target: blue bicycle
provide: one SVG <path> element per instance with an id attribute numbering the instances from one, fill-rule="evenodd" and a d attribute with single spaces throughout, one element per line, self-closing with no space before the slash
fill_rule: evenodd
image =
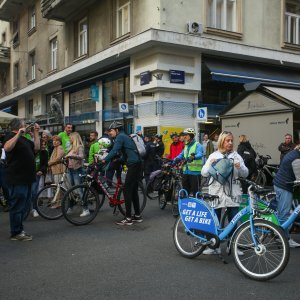
<path id="1" fill-rule="evenodd" d="M 262 281 L 271 279 L 279 275 L 285 268 L 289 260 L 290 251 L 287 239 L 282 228 L 268 221 L 258 218 L 260 214 L 258 203 L 261 195 L 269 193 L 271 189 L 266 189 L 252 184 L 249 188 L 249 204 L 237 214 L 225 228 L 220 228 L 218 219 L 213 209 L 208 203 L 212 201 L 217 201 L 218 197 L 213 195 L 197 193 L 196 198 L 189 198 L 185 190 L 180 190 L 178 202 L 180 215 L 175 223 L 173 231 L 173 237 L 176 248 L 182 256 L 189 258 L 193 258 L 201 254 L 207 246 L 212 249 L 218 248 L 221 242 L 229 238 L 228 247 L 233 253 L 236 266 L 244 275 L 252 279 Z M 237 223 L 247 214 L 249 217 L 249 221 L 244 222 L 235 230 Z"/>

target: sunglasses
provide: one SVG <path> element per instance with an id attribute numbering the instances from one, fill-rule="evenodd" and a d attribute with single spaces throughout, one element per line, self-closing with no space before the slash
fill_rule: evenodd
<path id="1" fill-rule="evenodd" d="M 222 131 L 220 135 L 225 135 L 229 134 L 232 135 L 232 132 L 228 131 L 223 131 L 223 133 Z"/>

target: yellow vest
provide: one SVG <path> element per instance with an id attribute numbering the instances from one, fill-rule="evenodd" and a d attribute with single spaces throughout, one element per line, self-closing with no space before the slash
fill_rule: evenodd
<path id="1" fill-rule="evenodd" d="M 184 166 L 183 170 L 185 171 L 188 166 L 188 169 L 193 172 L 200 172 L 202 168 L 202 160 L 200 159 L 196 160 L 191 161 L 193 162 L 189 162 L 185 165 Z M 196 148 L 199 143 L 197 142 L 195 142 L 190 148 L 188 152 L 188 145 L 185 146 L 184 151 L 184 158 L 187 159 L 190 157 L 191 153 L 196 153 Z"/>

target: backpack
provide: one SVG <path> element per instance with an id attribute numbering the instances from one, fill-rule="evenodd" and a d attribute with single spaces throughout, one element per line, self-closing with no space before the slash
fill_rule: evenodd
<path id="1" fill-rule="evenodd" d="M 130 134 L 131 139 L 132 139 L 136 146 L 138 154 L 139 154 L 141 158 L 145 157 L 146 155 L 146 148 L 142 138 L 136 134 Z"/>
<path id="2" fill-rule="evenodd" d="M 230 159 L 226 157 L 219 159 L 212 163 L 208 171 L 211 176 L 222 185 L 224 185 L 228 180 L 233 171 L 233 167 L 234 163 L 233 159 Z"/>

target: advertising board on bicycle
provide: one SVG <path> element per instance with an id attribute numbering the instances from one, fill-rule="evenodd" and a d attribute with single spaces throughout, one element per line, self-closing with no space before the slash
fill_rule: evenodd
<path id="1" fill-rule="evenodd" d="M 207 205 L 203 202 L 195 198 L 184 198 L 179 200 L 179 206 L 180 216 L 185 226 L 188 230 L 199 230 L 211 233 L 216 234 L 216 221 L 211 211 Z"/>

